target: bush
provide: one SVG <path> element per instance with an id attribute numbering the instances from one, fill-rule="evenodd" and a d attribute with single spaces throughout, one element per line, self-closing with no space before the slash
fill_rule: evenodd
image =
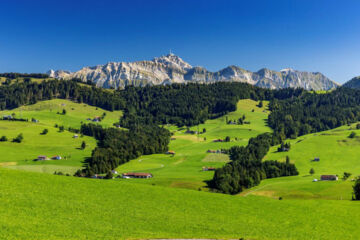
<path id="1" fill-rule="evenodd" d="M 351 132 L 351 135 L 350 133 L 349 138 L 355 138 L 356 134 L 355 132 Z"/>
<path id="2" fill-rule="evenodd" d="M 347 180 L 352 174 L 348 172 L 344 172 L 343 176 L 343 180 Z"/>
<path id="3" fill-rule="evenodd" d="M 82 141 L 81 148 L 83 151 L 86 147 L 86 142 L 84 141 Z"/>
<path id="4" fill-rule="evenodd" d="M 41 133 L 41 135 L 46 135 L 48 133 L 48 129 L 44 129 Z"/>
<path id="5" fill-rule="evenodd" d="M 360 200 L 360 179 L 357 179 L 353 187 L 353 200 Z"/>
<path id="6" fill-rule="evenodd" d="M 9 141 L 8 140 L 6 136 L 2 136 L 0 139 L 1 142 Z"/>
<path id="7" fill-rule="evenodd" d="M 113 175 L 111 171 L 108 171 L 108 172 L 105 177 L 105 179 L 113 179 Z"/>
<path id="8" fill-rule="evenodd" d="M 23 135 L 21 132 L 17 137 L 12 140 L 12 141 L 17 143 L 21 143 L 23 139 Z"/>

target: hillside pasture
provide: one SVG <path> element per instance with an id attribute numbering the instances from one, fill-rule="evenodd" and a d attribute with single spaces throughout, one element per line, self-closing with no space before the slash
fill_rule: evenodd
<path id="1" fill-rule="evenodd" d="M 299 199 L 316 199 L 320 198 L 325 199 L 347 200 L 351 199 L 353 182 L 350 180 L 360 176 L 360 130 L 356 129 L 355 124 L 348 126 L 343 126 L 335 129 L 303 136 L 292 140 L 288 140 L 291 144 L 291 148 L 289 152 L 277 152 L 277 146 L 272 147 L 264 160 L 274 160 L 285 161 L 287 155 L 290 157 L 290 161 L 295 164 L 300 173 L 298 176 L 263 180 L 260 185 L 241 194 L 251 194 L 262 195 L 276 198 L 280 196 L 284 198 Z M 338 175 L 339 181 L 323 181 L 313 182 L 313 178 L 320 180 L 320 175 Z M 345 181 L 341 180 L 344 172 L 348 172 L 353 175 Z M 309 172 L 312 167 L 315 171 L 315 174 L 311 176 Z M 350 133 L 356 132 L 356 137 L 349 138 Z M 320 161 L 314 161 L 315 158 L 320 158 Z"/>
<path id="2" fill-rule="evenodd" d="M 190 130 L 195 131 L 206 129 L 206 133 L 196 134 L 188 134 L 186 128 L 179 128 L 172 126 L 166 126 L 173 134 L 171 141 L 169 145 L 169 150 L 175 151 L 175 155 L 159 154 L 143 156 L 118 167 L 117 170 L 119 173 L 128 172 L 151 172 L 155 178 L 149 179 L 127 179 L 118 181 L 129 181 L 139 183 L 151 184 L 174 187 L 207 190 L 205 181 L 211 179 L 214 173 L 213 171 L 202 171 L 202 167 L 222 167 L 229 159 L 227 155 L 215 153 L 207 153 L 208 150 L 216 150 L 227 149 L 235 145 L 246 145 L 250 137 L 255 137 L 262 132 L 271 132 L 270 128 L 266 126 L 266 121 L 269 111 L 267 110 L 267 102 L 265 102 L 262 108 L 257 107 L 258 102 L 246 99 L 247 100 L 240 100 L 237 105 L 237 110 L 217 119 L 208 120 L 204 123 L 190 128 Z M 226 124 L 226 117 L 229 120 L 237 119 L 243 116 L 245 113 L 246 121 L 250 121 L 250 124 L 236 125 Z M 226 135 L 230 137 L 230 142 L 213 142 L 217 139 L 225 139 Z"/>

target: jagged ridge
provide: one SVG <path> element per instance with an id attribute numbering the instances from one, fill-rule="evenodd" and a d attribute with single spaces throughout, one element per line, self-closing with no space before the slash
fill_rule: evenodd
<path id="1" fill-rule="evenodd" d="M 112 87 L 117 88 L 123 88 L 128 85 L 140 86 L 190 82 L 211 83 L 221 81 L 245 82 L 251 84 L 262 87 L 275 89 L 291 87 L 298 87 L 310 90 L 328 90 L 340 86 L 320 73 L 302 72 L 291 69 L 284 69 L 279 72 L 263 68 L 257 72 L 252 72 L 236 66 L 230 66 L 219 71 L 215 72 L 211 72 L 201 67 L 194 67 L 177 56 L 173 54 L 169 54 L 154 59 L 150 61 L 124 62 L 110 62 L 104 65 L 99 65 L 92 67 L 85 67 L 78 71 L 73 73 L 61 70 L 57 71 L 50 70 L 48 73 L 51 77 L 62 79 L 79 78 L 85 81 L 89 80 L 93 82 L 98 86 L 108 88 Z"/>

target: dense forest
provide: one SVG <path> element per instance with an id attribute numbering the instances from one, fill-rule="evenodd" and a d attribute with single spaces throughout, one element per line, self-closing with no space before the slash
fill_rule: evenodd
<path id="1" fill-rule="evenodd" d="M 81 171 L 77 173 L 77 175 L 92 176 L 98 173 L 107 173 L 122 164 L 143 155 L 158 153 L 163 153 L 167 151 L 170 138 L 170 132 L 167 130 L 156 125 L 143 126 L 140 128 L 132 128 L 128 130 L 121 130 L 114 128 L 102 128 L 101 125 L 89 124 L 83 124 L 80 131 L 82 134 L 95 137 L 98 142 L 97 147 L 92 152 L 92 156 L 85 161 L 85 168 Z"/>
<path id="2" fill-rule="evenodd" d="M 16 108 L 23 105 L 34 104 L 39 101 L 48 100 L 55 98 L 70 99 L 77 102 L 84 103 L 102 108 L 110 111 L 124 109 L 125 105 L 125 102 L 118 93 L 114 93 L 92 86 L 83 86 L 74 81 L 49 80 L 38 83 L 29 81 L 29 82 L 14 83 L 14 84 L 2 86 L 0 88 L 0 110 Z"/>
<path id="3" fill-rule="evenodd" d="M 271 113 L 268 118 L 269 126 L 274 129 L 275 134 L 280 136 L 282 139 L 287 138 L 295 138 L 302 135 L 335 128 L 346 124 L 355 122 L 360 120 L 360 92 L 359 90 L 342 87 L 325 94 L 318 94 L 309 92 L 305 92 L 299 97 L 293 97 L 282 100 L 274 98 L 270 103 L 269 107 L 271 111 Z"/>
<path id="4" fill-rule="evenodd" d="M 272 90 L 256 87 L 252 85 L 244 83 L 230 83 L 221 82 L 212 84 L 175 84 L 164 86 L 132 87 L 127 87 L 123 90 L 119 91 L 121 96 L 126 102 L 126 107 L 123 118 L 121 120 L 121 125 L 126 127 L 133 123 L 140 124 L 174 124 L 180 127 L 196 125 L 203 122 L 208 119 L 219 117 L 231 111 L 235 111 L 238 100 L 243 99 L 263 100 L 282 99 L 299 96 L 303 94 L 304 90 L 300 89 L 294 89 Z"/>

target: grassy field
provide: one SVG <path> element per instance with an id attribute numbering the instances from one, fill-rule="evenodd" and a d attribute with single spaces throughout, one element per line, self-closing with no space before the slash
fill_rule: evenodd
<path id="1" fill-rule="evenodd" d="M 73 138 L 73 134 L 67 131 L 59 132 L 54 123 L 78 128 L 83 120 L 106 113 L 106 118 L 100 123 L 109 127 L 120 118 L 122 112 L 111 112 L 63 100 L 51 100 L 9 111 L 3 111 L 0 116 L 15 113 L 17 117 L 38 119 L 40 123 L 0 121 L 0 135 L 6 135 L 10 140 L 20 133 L 24 135 L 23 143 L 0 142 L 0 239 L 126 239 L 171 238 L 280 239 L 351 239 L 357 239 L 360 233 L 358 215 L 360 203 L 351 201 L 352 183 L 350 179 L 360 174 L 360 161 L 357 157 L 360 138 L 347 138 L 353 130 L 360 136 L 360 130 L 355 130 L 355 124 L 291 140 L 291 151 L 284 153 L 277 153 L 277 146 L 272 147 L 265 159 L 284 161 L 287 154 L 300 171 L 299 176 L 263 180 L 260 185 L 235 196 L 207 192 L 205 181 L 212 178 L 213 172 L 202 171 L 202 166 L 221 167 L 229 160 L 227 155 L 207 152 L 237 145 L 246 145 L 249 138 L 272 130 L 265 125 L 268 113 L 265 103 L 263 108 L 257 107 L 257 102 L 246 100 L 239 101 L 236 111 L 217 119 L 209 120 L 190 129 L 196 131 L 206 128 L 206 132 L 198 135 L 187 134 L 185 129 L 167 126 L 174 134 L 169 148 L 177 153 L 173 156 L 164 154 L 143 156 L 118 167 L 118 172 L 151 172 L 155 177 L 151 179 L 127 179 L 101 180 L 39 174 L 57 171 L 73 173 L 96 145 L 95 140 L 88 137 Z M 353 174 L 348 181 L 326 182 L 311 182 L 322 174 L 338 174 L 341 178 L 344 170 Z M 68 159 L 43 161 L 31 161 L 41 154 L 49 156 L 60 155 Z M 250 124 L 230 125 L 225 121 L 239 119 L 244 113 Z M 212 142 L 227 136 L 231 138 L 231 142 Z M 83 139 L 88 144 L 85 150 L 78 149 Z M 68 111 L 66 115 L 56 114 L 64 108 Z M 45 127 L 49 130 L 47 135 L 39 135 Z M 310 168 L 315 168 L 315 175 L 309 175 Z M 319 156 L 320 162 L 310 161 Z"/>
<path id="2" fill-rule="evenodd" d="M 311 198 L 336 199 L 351 199 L 352 187 L 353 184 L 352 179 L 360 175 L 360 160 L 359 156 L 360 152 L 360 130 L 356 130 L 355 124 L 348 126 L 344 126 L 331 130 L 300 137 L 294 140 L 290 140 L 291 148 L 290 152 L 277 152 L 277 146 L 272 147 L 265 159 L 285 161 L 286 155 L 290 157 L 291 162 L 294 162 L 300 173 L 300 176 L 273 179 L 269 179 L 262 182 L 261 185 L 248 191 L 253 194 L 275 197 L 306 199 Z M 313 179 L 320 179 L 320 175 L 327 175 L 330 174 L 335 174 L 339 176 L 339 181 L 312 182 Z M 344 172 L 349 172 L 353 175 L 346 181 L 341 180 Z M 357 133 L 358 137 L 352 138 L 348 137 L 352 131 Z M 312 167 L 316 173 L 312 176 L 308 173 Z M 314 157 L 319 157 L 321 161 L 317 162 L 313 161 Z"/>
<path id="3" fill-rule="evenodd" d="M 241 197 L 195 191 L 113 181 L 88 179 L 23 172 L 4 169 L 0 169 L 0 229 L 0 239 L 137 239 L 154 238 L 211 238 L 280 239 L 330 239 L 357 239 L 360 233 L 358 215 L 360 208 L 360 203 L 348 201 L 320 200 L 277 200 L 256 196 Z"/>
<path id="4" fill-rule="evenodd" d="M 80 128 L 81 123 L 90 123 L 91 121 L 87 120 L 88 118 L 92 119 L 95 117 L 101 117 L 104 112 L 106 114 L 105 118 L 99 123 L 105 127 L 109 127 L 113 126 L 113 123 L 118 122 L 122 115 L 122 111 L 114 111 L 112 112 L 84 104 L 76 103 L 68 100 L 60 99 L 52 99 L 54 100 L 42 101 L 32 105 L 23 106 L 16 109 L 11 110 L 7 111 L 0 111 L 0 116 L 5 115 L 10 115 L 14 113 L 17 118 L 22 118 L 29 119 L 34 118 L 40 121 L 39 122 L 49 126 L 54 126 L 55 124 L 62 125 L 66 127 Z M 66 115 L 61 114 L 64 108 L 66 111 Z"/>
<path id="5" fill-rule="evenodd" d="M 117 169 L 119 173 L 128 172 L 151 172 L 155 177 L 145 181 L 141 179 L 125 179 L 128 181 L 165 186 L 207 190 L 205 181 L 212 178 L 214 172 L 208 171 L 202 171 L 202 167 L 222 167 L 228 160 L 228 156 L 224 154 L 211 153 L 207 153 L 207 150 L 215 150 L 226 149 L 236 145 L 246 145 L 249 138 L 254 137 L 264 132 L 271 132 L 270 128 L 266 126 L 266 121 L 268 113 L 266 109 L 268 103 L 264 101 L 264 106 L 261 108 L 257 107 L 258 102 L 250 100 L 240 100 L 237 105 L 237 110 L 217 119 L 208 120 L 203 124 L 190 128 L 195 131 L 199 128 L 201 132 L 206 127 L 206 132 L 198 135 L 186 134 L 186 129 L 180 129 L 173 126 L 168 126 L 169 130 L 174 132 L 173 139 L 169 145 L 169 149 L 176 152 L 175 156 L 163 154 L 159 154 L 143 156 L 121 166 Z M 250 124 L 238 125 L 234 125 L 226 124 L 226 118 L 229 120 L 234 120 L 243 116 L 245 113 L 246 121 L 250 121 Z M 212 142 L 216 139 L 223 139 L 227 136 L 231 136 L 231 142 Z"/>
<path id="6" fill-rule="evenodd" d="M 121 115 L 120 111 L 111 112 L 84 104 L 80 104 L 65 100 L 55 99 L 53 100 L 45 101 L 32 105 L 25 106 L 9 111 L 1 111 L 0 116 L 14 114 L 17 118 L 38 119 L 39 123 L 28 122 L 0 121 L 0 135 L 5 136 L 10 140 L 6 142 L 0 142 L 0 164 L 9 168 L 49 173 L 56 171 L 60 171 L 71 174 L 81 167 L 85 158 L 90 156 L 92 151 L 96 145 L 95 139 L 85 136 L 77 138 L 73 138 L 74 134 L 68 131 L 60 132 L 59 129 L 54 127 L 55 124 L 62 125 L 66 127 L 80 128 L 81 122 L 90 122 L 85 119 L 97 116 L 101 116 L 105 112 L 106 116 L 99 124 L 108 127 L 118 120 Z M 60 155 L 63 160 L 33 161 L 39 155 L 45 155 L 49 157 Z M 23 134 L 24 140 L 20 143 L 14 143 L 11 140 L 21 133 Z M 79 148 L 83 140 L 87 145 L 84 151 Z M 40 134 L 44 129 L 48 129 L 48 133 L 45 136 Z M 62 112 L 62 109 L 66 109 L 66 115 L 58 114 L 56 112 Z"/>

